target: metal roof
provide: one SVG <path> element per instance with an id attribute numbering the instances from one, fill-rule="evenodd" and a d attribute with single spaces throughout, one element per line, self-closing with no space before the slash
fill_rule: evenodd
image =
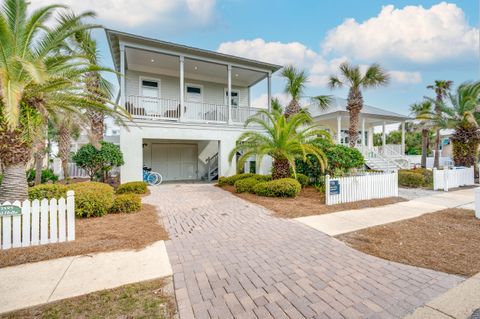
<path id="1" fill-rule="evenodd" d="M 223 61 L 229 63 L 242 65 L 247 67 L 251 67 L 268 71 L 275 72 L 282 68 L 282 66 L 274 64 L 248 59 L 235 56 L 189 46 L 160 40 L 109 29 L 105 29 L 107 38 L 114 62 L 116 70 L 120 72 L 120 49 L 119 44 L 120 40 L 128 41 L 176 52 L 195 56 L 201 58 L 213 59 Z"/>
<path id="2" fill-rule="evenodd" d="M 325 110 L 321 110 L 318 106 L 318 102 L 312 100 L 311 104 L 307 106 L 313 118 L 322 118 L 329 117 L 337 113 L 348 113 L 347 106 L 347 99 L 337 97 L 333 97 L 333 100 L 329 107 Z M 378 118 L 396 120 L 407 120 L 412 119 L 411 117 L 376 107 L 364 104 L 363 108 L 361 113 L 374 118 Z"/>

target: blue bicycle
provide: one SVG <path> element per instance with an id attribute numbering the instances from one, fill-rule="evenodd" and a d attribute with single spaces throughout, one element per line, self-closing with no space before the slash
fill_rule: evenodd
<path id="1" fill-rule="evenodd" d="M 160 174 L 157 172 L 152 172 L 152 169 L 145 166 L 143 168 L 143 181 L 147 183 L 148 185 L 153 186 L 159 185 L 161 184 L 163 179 L 161 174 Z"/>

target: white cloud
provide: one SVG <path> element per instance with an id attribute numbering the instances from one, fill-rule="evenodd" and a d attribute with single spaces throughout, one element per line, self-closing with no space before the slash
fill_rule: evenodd
<path id="1" fill-rule="evenodd" d="M 111 23 L 118 25 L 126 25 L 132 27 L 144 25 L 147 23 L 154 23 L 155 25 L 176 24 L 204 25 L 209 23 L 213 17 L 216 0 L 145 0 L 141 1 L 135 0 L 57 0 L 56 3 L 67 5 L 76 13 L 94 10 L 101 21 Z M 51 4 L 51 0 L 33 0 L 30 8 L 34 9 Z"/>
<path id="2" fill-rule="evenodd" d="M 389 73 L 391 79 L 393 83 L 406 84 L 417 84 L 422 82 L 422 77 L 420 72 L 416 72 L 396 71 L 390 71 Z"/>
<path id="3" fill-rule="evenodd" d="M 397 59 L 423 63 L 431 63 L 451 58 L 469 56 L 474 57 L 474 53 L 478 48 L 478 30 L 469 25 L 462 9 L 455 4 L 443 2 L 428 8 L 420 6 L 409 6 L 399 9 L 391 5 L 384 6 L 377 16 L 360 23 L 353 19 L 348 19 L 329 32 L 323 44 L 324 53 L 335 53 L 346 54 L 360 60 Z"/>
<path id="4" fill-rule="evenodd" d="M 251 104 L 251 106 L 261 108 L 267 108 L 268 104 L 268 94 L 264 93 L 252 99 Z M 287 95 L 283 93 L 274 93 L 272 98 L 278 98 L 279 101 L 282 106 L 286 106 L 289 102 L 289 99 Z"/>

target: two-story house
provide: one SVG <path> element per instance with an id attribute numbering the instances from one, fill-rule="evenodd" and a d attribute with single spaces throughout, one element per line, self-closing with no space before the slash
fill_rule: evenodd
<path id="1" fill-rule="evenodd" d="M 160 173 L 166 181 L 210 179 L 215 176 L 228 176 L 236 173 L 236 161 L 229 162 L 228 157 L 238 138 L 245 131 L 244 123 L 247 118 L 258 111 L 258 107 L 270 109 L 271 93 L 271 76 L 282 66 L 247 59 L 111 30 L 106 31 L 116 71 L 119 73 L 120 95 L 119 103 L 133 116 L 120 131 L 120 147 L 124 155 L 125 164 L 121 169 L 121 182 L 142 180 L 142 167 L 147 166 Z M 268 104 L 255 107 L 251 105 L 251 87 L 262 81 L 267 81 Z M 267 159 L 255 169 L 261 173 L 268 173 L 271 164 Z"/>

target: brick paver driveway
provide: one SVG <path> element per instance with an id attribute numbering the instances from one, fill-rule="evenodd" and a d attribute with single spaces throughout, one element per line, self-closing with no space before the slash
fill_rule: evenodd
<path id="1" fill-rule="evenodd" d="M 385 261 L 359 252 L 320 232 L 294 221 L 272 217 L 266 209 L 247 202 L 211 185 L 193 184 L 171 184 L 154 188 L 145 201 L 157 206 L 171 237 L 167 247 L 174 274 L 174 286 L 181 319 L 194 318 L 400 318 L 424 303 L 462 281 L 459 277 Z"/>

